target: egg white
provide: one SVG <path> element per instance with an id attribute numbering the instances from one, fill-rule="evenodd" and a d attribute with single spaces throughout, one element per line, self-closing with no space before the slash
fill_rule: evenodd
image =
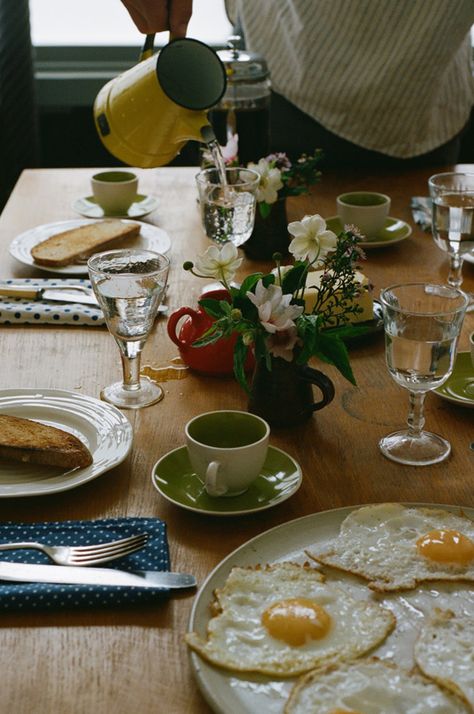
<path id="1" fill-rule="evenodd" d="M 190 633 L 185 637 L 189 646 L 207 660 L 220 667 L 241 672 L 256 672 L 285 677 L 303 673 L 323 663 L 362 656 L 382 642 L 395 625 L 395 618 L 391 611 L 376 603 L 355 599 L 342 589 L 324 582 L 324 577 L 314 568 L 293 563 L 279 563 L 263 568 L 233 568 L 222 589 L 216 591 L 215 616 L 209 621 L 206 641 L 196 633 Z M 303 598 L 311 600 L 324 608 L 331 618 L 332 625 L 327 635 L 320 639 L 313 639 L 300 646 L 291 646 L 282 640 L 271 636 L 261 621 L 262 614 L 270 605 L 289 598 Z"/>
<path id="2" fill-rule="evenodd" d="M 468 710 L 458 698 L 443 690 L 423 676 L 405 671 L 395 665 L 374 659 L 352 662 L 348 662 L 332 665 L 310 672 L 297 681 L 291 693 L 284 710 L 285 714 L 331 714 L 336 710 L 366 714 L 427 714 L 466 714 Z"/>
<path id="3" fill-rule="evenodd" d="M 414 654 L 417 665 L 424 674 L 452 691 L 465 698 L 474 713 L 474 617 L 436 609 L 432 618 L 425 624 L 415 645 Z"/>
<path id="4" fill-rule="evenodd" d="M 328 550 L 321 552 L 309 547 L 307 554 L 316 561 L 363 577 L 369 581 L 369 587 L 379 592 L 411 589 L 426 581 L 463 581 L 474 582 L 474 560 L 465 565 L 435 562 L 418 553 L 416 543 L 419 538 L 434 530 L 451 530 L 458 531 L 474 541 L 474 522 L 469 518 L 439 509 L 408 507 L 393 503 L 366 506 L 351 512 L 341 525 L 338 537 L 332 541 Z"/>

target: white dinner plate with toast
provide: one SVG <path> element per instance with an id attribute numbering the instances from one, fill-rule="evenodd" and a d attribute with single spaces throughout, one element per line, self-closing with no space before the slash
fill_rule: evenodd
<path id="1" fill-rule="evenodd" d="M 9 389 L 0 391 L 0 413 L 22 418 L 31 419 L 68 432 L 80 439 L 90 451 L 93 458 L 92 464 L 84 468 L 70 469 L 4 460 L 0 460 L 0 498 L 46 495 L 72 489 L 94 479 L 122 462 L 127 456 L 131 448 L 133 435 L 131 424 L 123 414 L 113 406 L 92 397 L 75 392 L 49 389 Z"/>
<path id="2" fill-rule="evenodd" d="M 15 237 L 10 246 L 9 251 L 13 258 L 24 264 L 49 272 L 68 275 L 83 275 L 88 273 L 86 261 L 80 263 L 62 266 L 61 267 L 41 265 L 35 262 L 31 254 L 32 248 L 56 234 L 97 222 L 85 219 L 72 219 L 37 226 Z M 162 229 L 156 226 L 146 223 L 123 219 L 122 223 L 127 224 L 140 223 L 140 232 L 138 236 L 132 239 L 123 239 L 115 243 L 115 248 L 133 248 L 151 250 L 160 253 L 165 254 L 169 251 L 171 244 L 168 234 Z"/>
<path id="3" fill-rule="evenodd" d="M 211 615 L 210 605 L 215 599 L 215 591 L 222 588 L 233 566 L 245 567 L 287 561 L 298 563 L 310 562 L 313 567 L 318 567 L 305 553 L 307 548 L 326 546 L 338 535 L 341 523 L 355 507 L 346 507 L 312 514 L 277 526 L 251 539 L 235 550 L 217 565 L 202 585 L 194 601 L 189 624 L 189 632 L 196 632 L 205 639 Z M 392 610 L 397 619 L 396 629 L 371 654 L 382 659 L 389 659 L 408 671 L 414 666 L 413 645 L 424 619 L 431 613 L 434 607 L 450 608 L 474 617 L 474 591 L 471 583 L 428 582 L 411 591 L 388 593 L 377 595 L 371 592 L 362 579 L 326 567 L 326 578 L 356 599 L 375 601 Z M 287 698 L 296 678 L 282 678 L 221 669 L 207 662 L 194 652 L 190 652 L 190 659 L 194 675 L 204 697 L 215 713 L 222 714 L 253 714 L 258 711 L 267 714 L 282 714 Z M 474 519 L 474 508 L 428 504 L 409 504 L 418 506 L 439 508 Z"/>

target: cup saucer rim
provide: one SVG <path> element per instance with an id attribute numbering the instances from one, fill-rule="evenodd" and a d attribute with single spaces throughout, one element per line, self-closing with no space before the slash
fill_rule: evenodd
<path id="1" fill-rule="evenodd" d="M 155 196 L 148 194 L 137 193 L 136 199 L 131 205 L 126 213 L 114 213 L 106 214 L 101 208 L 92 194 L 75 199 L 72 204 L 72 208 L 79 214 L 89 218 L 126 218 L 130 219 L 143 217 L 155 210 L 158 204 L 158 200 Z M 140 207 L 140 204 L 149 202 L 147 206 L 141 206 L 141 210 L 132 211 L 133 206 Z M 92 209 L 100 209 L 102 215 L 91 215 Z M 82 209 L 81 205 L 89 206 L 89 211 Z"/>
<path id="2" fill-rule="evenodd" d="M 450 376 L 446 382 L 436 389 L 432 390 L 436 395 L 445 400 L 458 405 L 470 408 L 474 408 L 474 395 L 471 399 L 452 387 L 453 383 L 461 384 L 474 383 L 474 368 L 471 361 L 471 352 L 469 351 L 458 351 L 456 355 L 453 370 Z M 470 371 L 472 372 L 471 376 L 467 373 Z"/>
<path id="3" fill-rule="evenodd" d="M 178 507 L 206 515 L 221 516 L 236 516 L 268 509 L 281 503 L 289 498 L 300 488 L 302 481 L 302 471 L 300 466 L 293 456 L 284 450 L 269 444 L 267 456 L 262 471 L 265 469 L 265 465 L 270 457 L 278 456 L 290 462 L 293 469 L 292 473 L 286 473 L 278 483 L 281 487 L 282 482 L 287 482 L 288 488 L 284 491 L 275 487 L 273 496 L 258 500 L 263 494 L 259 487 L 263 480 L 267 486 L 270 482 L 269 477 L 261 473 L 247 491 L 239 496 L 218 498 L 220 509 L 212 508 L 212 498 L 203 493 L 202 497 L 207 506 L 188 503 L 173 496 L 164 489 L 157 476 L 158 469 L 163 463 L 181 452 L 185 460 L 188 461 L 186 444 L 184 444 L 169 451 L 159 458 L 150 471 L 152 483 L 161 496 Z M 198 478 L 189 466 L 189 473 L 179 472 L 175 474 L 179 480 L 188 475 L 198 482 Z M 235 508 L 230 508 L 237 503 L 234 499 L 240 499 L 240 504 Z M 246 504 L 242 502 L 253 497 L 254 501 Z M 274 478 L 275 472 L 270 472 L 270 477 Z"/>
<path id="4" fill-rule="evenodd" d="M 398 243 L 408 238 L 412 233 L 412 228 L 409 223 L 400 218 L 392 216 L 387 216 L 384 223 L 384 227 L 378 231 L 376 235 L 367 240 L 360 241 L 358 245 L 365 249 L 370 248 L 387 247 Z M 335 224 L 342 230 L 342 221 L 338 215 L 333 215 L 326 219 L 327 227 L 331 229 L 330 223 Z M 381 233 L 391 226 L 395 226 L 400 223 L 399 229 L 396 234 L 388 237 L 382 237 Z"/>

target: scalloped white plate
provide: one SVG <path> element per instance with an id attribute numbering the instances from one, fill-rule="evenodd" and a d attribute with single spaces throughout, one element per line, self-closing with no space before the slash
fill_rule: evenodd
<path id="1" fill-rule="evenodd" d="M 81 440 L 89 449 L 93 457 L 93 463 L 86 468 L 67 470 L 55 467 L 0 460 L 0 498 L 11 497 L 44 495 L 72 489 L 94 479 L 122 462 L 131 450 L 133 436 L 132 427 L 127 418 L 115 407 L 99 400 L 76 392 L 48 389 L 9 389 L 0 391 L 0 413 L 35 420 L 71 433 Z"/>
<path id="2" fill-rule="evenodd" d="M 61 221 L 37 226 L 17 236 L 10 245 L 9 252 L 17 261 L 47 272 L 68 275 L 87 275 L 88 271 L 86 262 L 59 267 L 44 266 L 35 263 L 31 255 L 31 249 L 39 243 L 58 233 L 97 222 L 85 219 L 71 219 L 73 220 Z M 169 236 L 164 230 L 153 225 L 137 221 L 122 219 L 122 223 L 140 223 L 140 233 L 136 238 L 123 240 L 117 243 L 117 248 L 133 248 L 150 250 L 165 254 L 170 249 L 171 243 Z"/>

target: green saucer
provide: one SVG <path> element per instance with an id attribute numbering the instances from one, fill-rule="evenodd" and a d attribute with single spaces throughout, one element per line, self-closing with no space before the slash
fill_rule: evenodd
<path id="1" fill-rule="evenodd" d="M 285 452 L 273 446 L 269 446 L 266 460 L 261 473 L 244 494 L 230 497 L 211 497 L 206 493 L 203 484 L 192 470 L 186 446 L 182 446 L 164 455 L 154 466 L 152 472 L 152 482 L 161 495 L 171 502 L 185 509 L 211 515 L 224 516 L 240 515 L 270 508 L 286 500 L 297 491 L 301 484 L 302 476 L 300 467 L 296 461 Z"/>
<path id="2" fill-rule="evenodd" d="M 399 219 L 388 217 L 385 222 L 385 226 L 374 236 L 360 242 L 358 245 L 365 249 L 387 247 L 408 238 L 412 234 L 412 229 L 409 224 Z M 343 224 L 338 216 L 334 216 L 326 219 L 327 228 L 337 234 L 343 230 Z"/>
<path id="3" fill-rule="evenodd" d="M 444 384 L 433 391 L 438 396 L 456 404 L 472 408 L 474 408 L 474 368 L 472 364 L 470 352 L 459 352 L 456 357 L 452 374 Z"/>

